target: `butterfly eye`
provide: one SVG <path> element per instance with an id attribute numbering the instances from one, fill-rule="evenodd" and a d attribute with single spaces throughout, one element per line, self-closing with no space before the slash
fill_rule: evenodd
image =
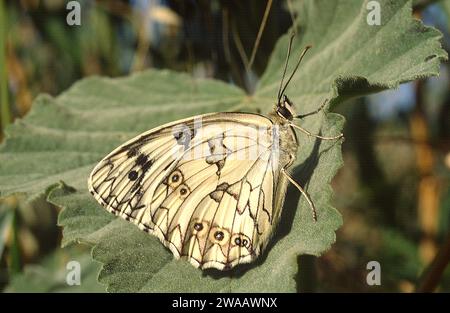
<path id="1" fill-rule="evenodd" d="M 228 244 L 229 236 L 230 236 L 228 231 L 219 227 L 213 227 L 210 232 L 210 240 L 214 243 L 222 245 L 225 245 L 227 242 Z"/>
<path id="2" fill-rule="evenodd" d="M 183 183 L 183 175 L 180 170 L 176 170 L 170 174 L 168 178 L 168 182 L 169 186 L 175 189 L 176 188 Z"/>
<path id="3" fill-rule="evenodd" d="M 183 184 L 179 189 L 178 193 L 179 193 L 180 198 L 184 199 L 185 198 L 189 195 L 190 191 L 187 185 Z"/>

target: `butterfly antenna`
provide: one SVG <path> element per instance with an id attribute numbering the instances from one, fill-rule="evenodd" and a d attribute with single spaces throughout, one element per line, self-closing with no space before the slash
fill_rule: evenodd
<path id="1" fill-rule="evenodd" d="M 282 94 L 283 95 L 288 85 L 296 72 L 306 53 L 306 52 L 313 46 L 309 45 L 305 47 L 300 55 L 299 59 L 292 73 L 281 91 L 280 93 L 279 91 L 279 100 Z"/>
<path id="2" fill-rule="evenodd" d="M 283 84 L 283 83 L 287 69 L 287 67 L 289 60 L 290 55 L 293 41 L 295 34 L 296 33 L 292 33 L 290 38 L 288 47 L 287 54 L 285 61 L 284 69 L 281 81 L 280 80 L 280 84 L 277 97 L 278 97 L 278 103 L 280 103 L 281 98 L 282 94 L 281 92 Z"/>

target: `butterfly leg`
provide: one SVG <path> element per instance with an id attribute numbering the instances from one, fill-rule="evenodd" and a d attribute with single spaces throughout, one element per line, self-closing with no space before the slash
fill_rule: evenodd
<path id="1" fill-rule="evenodd" d="M 305 129 L 300 126 L 290 123 L 289 125 L 299 130 L 307 135 L 311 137 L 319 138 L 323 140 L 336 140 L 342 138 L 343 138 L 343 134 L 341 133 L 338 135 L 329 137 L 325 136 L 321 136 L 316 134 L 312 134 L 312 133 Z"/>
<path id="2" fill-rule="evenodd" d="M 326 99 L 321 105 L 319 108 L 311 112 L 295 116 L 294 118 L 299 119 L 301 119 L 305 117 L 319 113 L 320 111 L 324 109 L 324 107 L 328 104 L 329 100 L 330 99 Z"/>
<path id="3" fill-rule="evenodd" d="M 294 180 L 286 170 L 285 168 L 282 168 L 281 171 L 282 174 L 286 176 L 286 177 L 301 193 L 306 199 L 312 211 L 313 219 L 316 223 L 317 221 L 317 216 L 316 209 L 313 202 L 305 190 Z"/>

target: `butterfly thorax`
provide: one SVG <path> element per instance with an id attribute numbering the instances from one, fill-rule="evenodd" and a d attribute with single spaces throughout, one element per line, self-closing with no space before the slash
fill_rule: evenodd
<path id="1" fill-rule="evenodd" d="M 276 136 L 278 141 L 279 149 L 279 164 L 281 167 L 285 167 L 289 166 L 292 161 L 293 157 L 295 157 L 297 152 L 298 143 L 296 134 L 294 130 L 290 125 L 289 120 L 285 116 L 281 115 L 279 110 L 280 106 L 276 106 L 274 110 L 267 115 L 272 121 L 277 128 L 278 136 Z"/>
<path id="2" fill-rule="evenodd" d="M 279 125 L 280 129 L 280 138 L 285 139 L 283 144 L 281 144 L 280 143 L 280 147 L 283 145 L 286 151 L 295 154 L 296 153 L 298 144 L 296 135 L 293 129 L 290 124 L 296 115 L 297 115 L 294 108 L 294 105 L 286 95 L 283 95 L 275 106 L 273 111 L 270 115 L 270 117 L 275 123 Z"/>

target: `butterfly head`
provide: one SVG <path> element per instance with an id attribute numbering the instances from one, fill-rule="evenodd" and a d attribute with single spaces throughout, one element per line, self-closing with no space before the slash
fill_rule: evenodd
<path id="1" fill-rule="evenodd" d="M 288 120 L 293 120 L 294 116 L 296 116 L 293 103 L 292 103 L 286 95 L 283 95 L 278 103 L 276 107 L 276 113 L 281 117 Z"/>

